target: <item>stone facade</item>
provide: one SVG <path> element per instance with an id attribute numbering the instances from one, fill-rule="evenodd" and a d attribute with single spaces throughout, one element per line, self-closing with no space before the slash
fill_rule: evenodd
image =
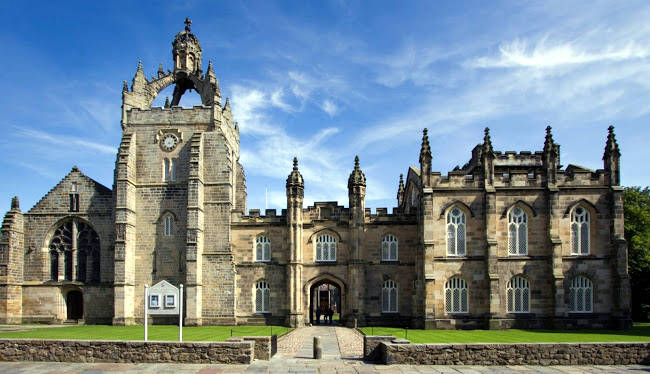
<path id="1" fill-rule="evenodd" d="M 560 150 L 548 127 L 541 152 L 494 152 L 487 128 L 482 143 L 473 148 L 470 161 L 445 175 L 431 170 L 432 151 L 425 128 L 418 167 L 410 167 L 398 185 L 396 209 L 377 208 L 373 214 L 365 205 L 366 179 L 357 157 L 348 181 L 349 199 L 347 208 L 336 202 L 320 202 L 304 207 L 304 182 L 296 160 L 286 183 L 287 207 L 283 211 L 247 209 L 245 173 L 239 161 L 239 131 L 227 99 L 224 104 L 211 62 L 203 73 L 201 47 L 188 22 L 172 43 L 173 69 L 146 78 L 141 62 L 130 86 L 124 81 L 121 123 L 123 134 L 117 153 L 112 190 L 83 175 L 76 167 L 31 209 L 23 214 L 16 198 L 4 219 L 0 247 L 0 321 L 4 323 L 37 322 L 61 322 L 70 319 L 125 325 L 143 322 L 143 287 L 164 280 L 185 286 L 185 324 L 285 324 L 298 327 L 312 321 L 316 288 L 326 283 L 339 288 L 341 320 L 350 325 L 390 325 L 426 328 L 586 327 L 629 326 L 630 297 L 620 180 L 620 154 L 612 127 L 609 131 L 601 170 L 590 170 L 576 165 L 560 166 Z M 189 89 L 197 90 L 203 105 L 187 108 L 178 106 L 182 94 Z M 150 107 L 155 98 L 165 87 L 175 85 L 174 97 L 161 108 Z"/>

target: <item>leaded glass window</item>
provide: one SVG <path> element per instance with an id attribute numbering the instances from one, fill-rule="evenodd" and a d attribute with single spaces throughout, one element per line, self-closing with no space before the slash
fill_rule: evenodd
<path id="1" fill-rule="evenodd" d="M 321 234 L 316 240 L 316 261 L 328 262 L 329 261 L 336 261 L 336 239 L 332 235 L 326 234 Z"/>
<path id="2" fill-rule="evenodd" d="M 398 261 L 398 241 L 396 237 L 392 235 L 386 235 L 382 241 L 382 261 Z"/>
<path id="3" fill-rule="evenodd" d="M 527 215 L 520 207 L 515 207 L 508 215 L 508 246 L 510 255 L 527 255 L 528 251 L 527 244 Z"/>
<path id="4" fill-rule="evenodd" d="M 571 280 L 569 292 L 569 312 L 585 313 L 589 313 L 593 312 L 593 286 L 591 280 L 583 276 L 577 276 Z"/>
<path id="5" fill-rule="evenodd" d="M 271 241 L 265 236 L 259 236 L 256 238 L 255 251 L 255 261 L 270 261 L 271 245 Z"/>
<path id="6" fill-rule="evenodd" d="M 397 283 L 392 280 L 388 280 L 384 282 L 382 289 L 382 312 L 388 312 L 386 313 L 394 312 L 398 312 L 398 292 Z"/>
<path id="7" fill-rule="evenodd" d="M 167 214 L 164 218 L 164 235 L 167 236 L 172 236 L 173 234 L 174 219 L 172 215 L 171 214 Z"/>
<path id="8" fill-rule="evenodd" d="M 255 313 L 266 313 L 270 311 L 270 287 L 266 281 L 262 280 L 257 282 L 255 286 Z"/>
<path id="9" fill-rule="evenodd" d="M 57 281 L 62 280 L 70 281 L 74 280 L 82 282 L 98 282 L 100 279 L 100 247 L 99 238 L 96 232 L 87 224 L 76 219 L 73 219 L 62 224 L 56 228 L 49 245 L 50 255 L 50 279 Z"/>
<path id="10" fill-rule="evenodd" d="M 576 207 L 571 214 L 571 242 L 572 254 L 577 255 L 588 255 L 590 251 L 590 216 L 588 211 L 582 207 Z"/>
<path id="11" fill-rule="evenodd" d="M 447 254 L 454 256 L 464 256 L 466 253 L 466 216 L 464 212 L 457 208 L 453 208 L 447 215 Z"/>
<path id="12" fill-rule="evenodd" d="M 445 307 L 446 313 L 468 313 L 468 289 L 467 282 L 463 279 L 459 277 L 452 277 L 445 283 Z"/>
<path id="13" fill-rule="evenodd" d="M 530 288 L 528 280 L 521 276 L 515 276 L 507 283 L 507 311 L 510 313 L 530 313 Z"/>

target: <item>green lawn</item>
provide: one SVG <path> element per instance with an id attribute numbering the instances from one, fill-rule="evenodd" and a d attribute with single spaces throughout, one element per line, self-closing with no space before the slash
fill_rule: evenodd
<path id="1" fill-rule="evenodd" d="M 144 340 L 144 326 L 81 325 L 82 326 L 36 328 L 25 331 L 5 332 L 0 332 L 0 338 L 19 338 L 52 339 L 95 340 Z M 280 336 L 287 333 L 292 328 L 281 326 L 204 326 L 200 327 L 183 327 L 183 341 L 224 341 L 231 336 L 231 330 L 233 336 L 269 336 L 272 330 L 273 334 Z M 178 326 L 162 325 L 149 326 L 149 340 L 161 340 L 178 341 Z"/>
<path id="2" fill-rule="evenodd" d="M 503 330 L 420 330 L 380 327 L 364 327 L 359 329 L 368 335 L 393 335 L 400 338 L 406 338 L 414 343 L 529 343 L 582 342 L 645 342 L 650 341 L 650 323 L 636 323 L 632 329 L 626 330 L 521 330 L 517 329 Z"/>

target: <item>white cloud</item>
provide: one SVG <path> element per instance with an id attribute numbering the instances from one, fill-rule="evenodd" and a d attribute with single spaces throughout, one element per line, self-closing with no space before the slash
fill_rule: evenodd
<path id="1" fill-rule="evenodd" d="M 332 117 L 337 114 L 338 110 L 338 108 L 336 104 L 332 101 L 328 99 L 324 100 L 321 106 L 322 110 L 326 112 L 330 117 Z"/>
<path id="2" fill-rule="evenodd" d="M 74 146 L 96 151 L 101 153 L 114 155 L 117 151 L 116 147 L 90 141 L 80 138 L 68 136 L 54 135 L 41 131 L 30 129 L 21 129 L 17 134 L 21 136 L 28 137 L 34 140 L 39 140 L 49 144 L 67 147 Z"/>

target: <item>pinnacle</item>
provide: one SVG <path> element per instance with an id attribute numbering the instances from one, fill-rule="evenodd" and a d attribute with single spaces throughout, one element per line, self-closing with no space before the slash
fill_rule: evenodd
<path id="1" fill-rule="evenodd" d="M 355 169 L 359 169 L 359 158 L 357 154 L 355 157 Z"/>
<path id="2" fill-rule="evenodd" d="M 11 201 L 11 210 L 19 210 L 20 208 L 19 200 L 18 196 L 14 196 Z"/>
<path id="3" fill-rule="evenodd" d="M 298 161 L 297 157 L 294 157 L 293 160 L 293 170 L 297 171 L 298 169 Z"/>

